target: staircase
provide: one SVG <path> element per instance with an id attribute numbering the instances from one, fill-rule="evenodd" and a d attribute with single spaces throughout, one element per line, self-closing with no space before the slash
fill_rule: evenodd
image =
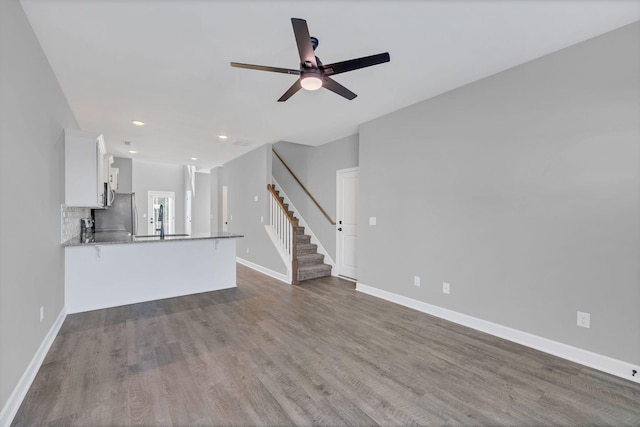
<path id="1" fill-rule="evenodd" d="M 305 228 L 298 225 L 294 230 L 296 242 L 296 255 L 298 263 L 297 274 L 297 282 L 323 277 L 330 276 L 332 267 L 323 263 L 324 259 L 324 255 L 317 253 L 317 245 L 310 242 L 312 236 L 304 234 Z M 288 210 L 288 204 L 284 203 L 284 198 L 280 196 L 279 190 L 275 190 L 275 193 L 281 202 L 284 208 Z M 294 211 L 288 211 L 289 215 L 295 219 Z"/>

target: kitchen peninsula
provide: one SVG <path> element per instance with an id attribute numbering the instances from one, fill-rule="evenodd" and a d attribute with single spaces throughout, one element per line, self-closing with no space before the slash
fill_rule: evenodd
<path id="1" fill-rule="evenodd" d="M 181 235 L 165 236 L 164 240 L 157 236 L 102 235 L 96 234 L 96 241 L 91 243 L 69 242 L 62 244 L 65 248 L 65 307 L 67 313 L 75 313 L 197 293 L 236 287 L 236 238 L 244 236 L 230 233 L 213 233 L 201 235 Z"/>

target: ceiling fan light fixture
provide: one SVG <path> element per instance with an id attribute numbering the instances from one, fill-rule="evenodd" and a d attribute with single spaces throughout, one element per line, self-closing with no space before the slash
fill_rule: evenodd
<path id="1" fill-rule="evenodd" d="M 291 18 L 292 25 L 300 59 L 299 70 L 277 67 L 231 62 L 231 67 L 296 75 L 300 76 L 277 101 L 282 102 L 286 101 L 301 89 L 313 91 L 324 88 L 348 100 L 356 99 L 357 95 L 331 78 L 334 75 L 389 62 L 390 58 L 389 52 L 338 62 L 328 65 L 323 65 L 319 58 L 315 55 L 315 51 L 318 46 L 318 39 L 310 36 L 306 20 L 297 18 Z"/>
<path id="2" fill-rule="evenodd" d="M 306 75 L 308 76 L 303 76 L 300 81 L 301 86 L 306 90 L 312 91 L 320 89 L 322 86 L 322 80 L 319 76 L 315 75 Z"/>

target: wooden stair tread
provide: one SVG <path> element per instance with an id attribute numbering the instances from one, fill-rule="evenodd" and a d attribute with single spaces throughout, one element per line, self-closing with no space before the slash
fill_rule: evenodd
<path id="1" fill-rule="evenodd" d="M 315 264 L 317 265 L 305 266 L 298 266 L 298 281 L 300 282 L 317 278 L 330 276 L 332 268 L 330 265 L 324 264 Z"/>

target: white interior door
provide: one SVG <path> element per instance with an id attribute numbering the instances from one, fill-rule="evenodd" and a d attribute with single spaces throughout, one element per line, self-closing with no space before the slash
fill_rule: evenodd
<path id="1" fill-rule="evenodd" d="M 223 185 L 222 190 L 222 231 L 227 233 L 228 229 L 228 187 Z"/>
<path id="2" fill-rule="evenodd" d="M 153 191 L 148 191 L 148 235 L 160 234 L 159 214 L 160 210 L 160 206 L 163 206 L 164 232 L 166 234 L 175 234 L 175 192 Z"/>
<path id="3" fill-rule="evenodd" d="M 192 230 L 192 192 L 193 191 L 189 190 L 185 192 L 185 233 L 191 236 Z"/>
<path id="4" fill-rule="evenodd" d="M 337 171 L 337 206 L 336 227 L 337 257 L 337 270 L 339 275 L 354 279 L 357 279 L 357 252 L 358 240 L 357 203 L 359 180 L 359 168 L 351 168 Z"/>

